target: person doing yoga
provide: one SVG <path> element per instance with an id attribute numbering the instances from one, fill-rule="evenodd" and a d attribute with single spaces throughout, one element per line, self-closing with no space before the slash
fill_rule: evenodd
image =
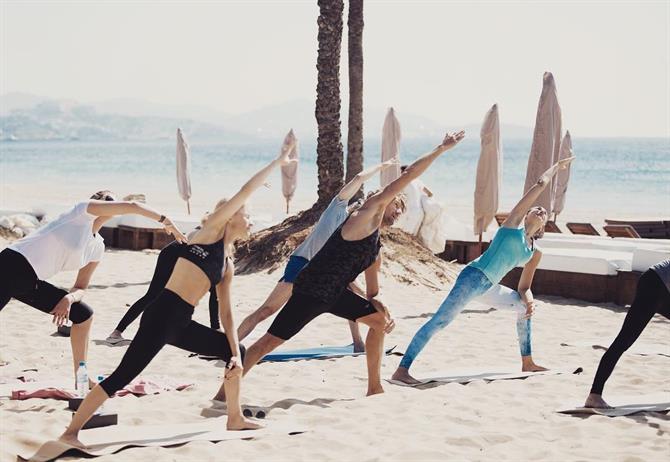
<path id="1" fill-rule="evenodd" d="M 444 328 L 474 299 L 484 303 L 488 302 L 499 308 L 509 308 L 517 311 L 517 330 L 522 362 L 522 370 L 535 372 L 547 369 L 534 363 L 531 354 L 531 326 L 530 319 L 534 309 L 534 301 L 531 289 L 533 277 L 542 255 L 535 245 L 535 241 L 543 236 L 548 213 L 543 207 L 531 207 L 543 191 L 551 182 L 552 177 L 562 168 L 567 168 L 573 158 L 560 161 L 547 170 L 512 210 L 497 232 L 489 247 L 485 253 L 470 263 L 462 270 L 448 295 L 432 318 L 422 326 L 414 336 L 391 379 L 414 385 L 420 382 L 409 375 L 409 369 L 416 358 L 436 332 Z M 500 281 L 510 270 L 519 265 L 525 265 L 516 291 L 500 285 Z"/>
<path id="2" fill-rule="evenodd" d="M 242 369 L 241 351 L 235 330 L 231 307 L 230 286 L 234 271 L 232 260 L 233 245 L 236 240 L 248 236 L 250 225 L 245 209 L 245 202 L 277 166 L 287 165 L 293 161 L 288 158 L 292 145 L 285 143 L 279 156 L 253 176 L 231 199 L 220 204 L 206 219 L 202 228 L 194 234 L 188 245 L 182 246 L 179 257 L 163 290 L 145 309 L 137 332 L 117 368 L 88 394 L 60 439 L 71 444 L 79 446 L 78 433 L 99 406 L 139 375 L 167 343 L 191 352 L 219 357 L 227 363 L 223 382 L 228 398 L 228 410 L 227 429 L 232 430 L 258 429 L 258 425 L 244 418 L 240 404 L 240 388 Z M 221 319 L 225 333 L 208 328 L 192 320 L 194 308 L 214 283 L 216 285 Z M 227 257 L 226 271 L 222 279 L 222 271 Z"/>
<path id="3" fill-rule="evenodd" d="M 0 252 L 0 311 L 13 298 L 53 316 L 53 322 L 60 327 L 69 319 L 73 323 L 70 336 L 74 369 L 75 373 L 80 361 L 87 359 L 89 333 L 91 328 L 93 311 L 89 305 L 82 301 L 91 279 L 104 253 L 104 241 L 98 233 L 104 223 L 117 215 L 138 214 L 162 223 L 166 231 L 180 241 L 187 239 L 175 227 L 170 219 L 140 203 L 116 200 L 112 192 L 104 190 L 92 195 L 90 200 L 80 202 L 54 220 Z M 69 292 L 45 281 L 60 272 L 78 270 L 75 282 Z"/>
<path id="4" fill-rule="evenodd" d="M 323 313 L 328 313 L 369 326 L 365 346 L 368 375 L 367 395 L 383 393 L 380 374 L 385 333 L 390 333 L 396 325 L 386 306 L 379 297 L 378 273 L 379 235 L 381 226 L 387 227 L 393 224 L 404 208 L 404 201 L 400 193 L 411 181 L 418 177 L 443 153 L 457 144 L 464 136 L 464 131 L 453 135 L 447 134 L 440 145 L 414 162 L 403 174 L 377 193 L 367 198 L 360 208 L 354 212 L 335 231 L 323 246 L 297 276 L 290 299 L 278 314 L 267 333 L 249 348 L 244 362 L 246 373 L 264 356 L 298 333 L 312 320 Z M 347 287 L 361 272 L 365 272 L 367 298 L 361 297 Z"/>
<path id="5" fill-rule="evenodd" d="M 641 275 L 637 285 L 635 297 L 626 315 L 620 331 L 601 359 L 593 381 L 590 393 L 587 398 L 584 407 L 595 408 L 611 408 L 602 397 L 603 389 L 605 384 L 623 353 L 631 347 L 638 338 L 654 315 L 659 314 L 670 320 L 670 259 L 666 259 L 652 266 Z"/>
<path id="6" fill-rule="evenodd" d="M 107 337 L 106 341 L 111 344 L 115 345 L 121 342 L 128 341 L 122 335 L 126 328 L 139 317 L 151 301 L 153 301 L 165 286 L 180 255 L 182 248 L 185 244 L 178 241 L 173 241 L 162 249 L 159 253 L 154 273 L 147 291 L 144 296 L 137 300 L 126 312 L 112 333 Z M 218 301 L 216 293 L 216 286 L 212 285 L 210 289 L 209 304 L 210 327 L 215 330 L 220 328 Z M 189 239 L 201 228 L 208 215 L 208 212 L 203 218 L 200 225 L 192 232 L 188 236 Z"/>
<path id="7" fill-rule="evenodd" d="M 322 247 L 335 230 L 344 222 L 355 206 L 348 207 L 349 201 L 360 189 L 366 181 L 382 170 L 396 164 L 397 160 L 393 159 L 360 172 L 348 183 L 341 190 L 332 200 L 321 216 L 309 235 L 295 250 L 291 255 L 287 264 L 283 275 L 268 297 L 259 308 L 244 319 L 238 329 L 238 335 L 240 342 L 254 330 L 257 325 L 280 309 L 291 297 L 294 281 L 299 273 Z M 364 344 L 357 323 L 349 321 L 350 328 L 355 352 L 364 352 Z"/>

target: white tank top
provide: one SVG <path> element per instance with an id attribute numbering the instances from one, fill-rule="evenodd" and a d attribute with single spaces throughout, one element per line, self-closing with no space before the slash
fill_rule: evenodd
<path id="1" fill-rule="evenodd" d="M 78 204 L 43 227 L 9 246 L 13 250 L 22 254 L 29 262 L 40 280 L 45 280 L 62 271 L 78 270 L 91 262 L 100 261 L 104 253 L 104 239 L 98 234 L 93 234 L 92 227 L 94 221 L 97 217 L 88 213 L 87 209 L 89 201 Z"/>

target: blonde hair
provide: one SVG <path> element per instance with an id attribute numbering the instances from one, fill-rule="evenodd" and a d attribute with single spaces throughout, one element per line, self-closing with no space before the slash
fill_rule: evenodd
<path id="1" fill-rule="evenodd" d="M 114 201 L 116 200 L 113 193 L 109 190 L 101 190 L 91 195 L 90 199 L 94 200 L 107 201 Z"/>

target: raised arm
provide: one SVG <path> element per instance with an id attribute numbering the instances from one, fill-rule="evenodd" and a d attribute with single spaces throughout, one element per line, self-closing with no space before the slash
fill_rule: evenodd
<path id="1" fill-rule="evenodd" d="M 398 163 L 397 157 L 376 165 L 360 172 L 343 187 L 338 194 L 339 200 L 347 201 L 351 199 L 363 185 L 368 180 L 381 171 Z"/>
<path id="2" fill-rule="evenodd" d="M 384 207 L 390 203 L 403 189 L 427 170 L 433 162 L 436 159 L 445 152 L 453 147 L 461 141 L 465 135 L 464 130 L 454 134 L 447 133 L 441 144 L 440 144 L 430 152 L 422 156 L 407 167 L 403 173 L 396 179 L 390 183 L 378 194 L 372 197 L 370 201 L 378 202 L 380 207 Z"/>
<path id="3" fill-rule="evenodd" d="M 521 222 L 528 211 L 547 186 L 550 184 L 551 180 L 556 174 L 560 170 L 568 167 L 575 157 L 569 157 L 558 162 L 551 167 L 540 177 L 535 185 L 529 189 L 519 202 L 514 206 L 506 220 L 502 223 L 501 227 L 516 228 Z"/>
<path id="4" fill-rule="evenodd" d="M 247 181 L 237 193 L 224 204 L 217 208 L 210 214 L 204 227 L 214 226 L 219 227 L 224 225 L 244 204 L 255 190 L 262 186 L 269 175 L 277 166 L 286 166 L 297 161 L 294 159 L 289 159 L 289 155 L 294 144 L 287 143 L 283 145 L 282 149 L 278 157 L 272 161 L 254 175 L 251 179 Z"/>
<path id="5" fill-rule="evenodd" d="M 164 215 L 158 212 L 146 205 L 135 201 L 107 201 L 91 200 L 87 208 L 89 214 L 101 217 L 107 217 L 130 214 L 137 214 L 156 221 L 164 225 L 167 233 L 173 235 L 178 242 L 186 242 L 186 237 L 177 229 L 172 221 Z"/>

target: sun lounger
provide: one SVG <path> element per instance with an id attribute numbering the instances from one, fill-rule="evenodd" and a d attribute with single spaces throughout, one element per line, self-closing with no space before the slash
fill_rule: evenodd
<path id="1" fill-rule="evenodd" d="M 665 239 L 670 238 L 670 221 L 658 220 L 619 220 L 605 219 L 606 223 L 609 225 L 627 225 L 632 227 L 638 235 L 644 238 L 659 239 Z"/>
<path id="2" fill-rule="evenodd" d="M 570 230 L 572 234 L 581 235 L 590 235 L 599 236 L 600 234 L 591 223 L 567 223 L 566 226 Z"/>
<path id="3" fill-rule="evenodd" d="M 563 233 L 554 221 L 547 221 L 546 225 L 545 226 L 545 232 L 550 233 Z"/>
<path id="4" fill-rule="evenodd" d="M 640 236 L 631 225 L 607 225 L 603 228 L 606 231 L 607 235 L 613 238 L 625 237 L 630 238 L 640 238 Z"/>

